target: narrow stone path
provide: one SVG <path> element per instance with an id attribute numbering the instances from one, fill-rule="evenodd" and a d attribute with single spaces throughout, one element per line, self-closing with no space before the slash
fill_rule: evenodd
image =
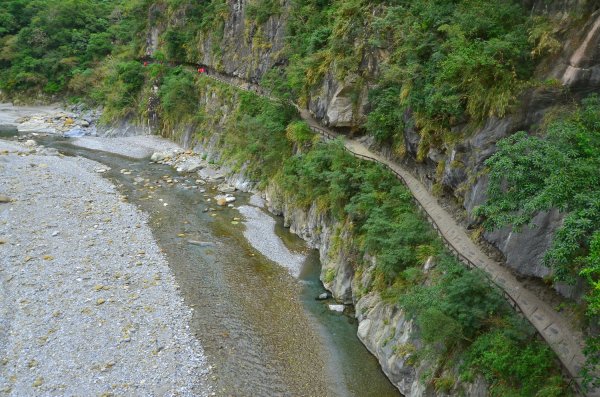
<path id="1" fill-rule="evenodd" d="M 584 340 L 582 332 L 576 329 L 573 324 L 523 285 L 505 266 L 486 255 L 471 239 L 464 228 L 460 226 L 452 216 L 438 204 L 437 199 L 426 189 L 424 185 L 402 166 L 372 151 L 360 142 L 348 138 L 322 126 L 308 111 L 293 104 L 299 111 L 302 119 L 316 132 L 328 139 L 341 139 L 349 152 L 360 158 L 380 163 L 392 171 L 401 179 L 411 192 L 415 201 L 424 212 L 447 246 L 461 262 L 472 268 L 474 267 L 482 270 L 489 280 L 500 288 L 511 305 L 525 317 L 536 329 L 557 355 L 564 368 L 580 389 L 582 380 L 580 371 L 586 361 L 583 354 Z M 234 79 L 212 74 L 208 77 L 243 90 L 275 100 L 263 91 L 261 87 L 252 85 L 248 83 L 240 84 Z M 600 396 L 600 390 L 596 389 L 584 394 L 591 397 Z"/>

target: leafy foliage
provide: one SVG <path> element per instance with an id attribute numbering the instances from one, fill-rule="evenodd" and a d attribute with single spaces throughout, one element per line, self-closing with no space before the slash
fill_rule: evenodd
<path id="1" fill-rule="evenodd" d="M 279 13 L 281 8 L 279 0 L 253 0 L 247 4 L 246 13 L 246 17 L 255 20 L 258 24 L 262 24 L 266 22 L 270 17 Z"/>
<path id="2" fill-rule="evenodd" d="M 285 165 L 283 175 L 283 185 L 299 203 L 306 205 L 314 201 L 322 202 L 327 209 L 340 219 L 349 218 L 358 232 L 362 250 L 376 256 L 378 267 L 388 281 L 393 280 L 400 272 L 419 263 L 418 248 L 433 241 L 433 236 L 426 222 L 415 213 L 410 194 L 391 174 L 378 165 L 367 162 L 358 162 L 338 144 L 334 145 L 319 144 L 307 153 L 294 156 Z"/>
<path id="3" fill-rule="evenodd" d="M 484 225 L 490 229 L 512 224 L 517 229 L 530 223 L 535 214 L 555 208 L 566 214 L 562 227 L 556 232 L 551 248 L 545 253 L 544 262 L 553 269 L 556 279 L 573 282 L 577 276 L 583 276 L 588 281 L 590 288 L 587 297 L 589 320 L 597 323 L 600 307 L 600 173 L 600 97 L 591 96 L 571 115 L 550 123 L 545 137 L 531 136 L 521 132 L 499 142 L 498 152 L 486 162 L 490 170 L 488 200 L 476 213 L 485 216 Z M 597 356 L 598 351 L 588 353 Z"/>
<path id="4" fill-rule="evenodd" d="M 159 96 L 161 100 L 161 105 L 164 111 L 164 115 L 172 119 L 176 118 L 179 119 L 184 115 L 193 115 L 197 112 L 198 97 L 194 78 L 192 74 L 181 67 L 177 67 L 170 70 L 163 80 L 159 90 Z"/>
<path id="5" fill-rule="evenodd" d="M 568 390 L 554 362 L 554 355 L 549 347 L 535 338 L 534 330 L 526 321 L 516 316 L 512 310 L 495 289 L 490 287 L 479 272 L 468 270 L 447 255 L 440 255 L 436 260 L 439 279 L 427 286 L 419 284 L 414 285 L 400 297 L 400 304 L 414 316 L 427 345 L 425 356 L 442 358 L 442 365 L 447 365 L 448 358 L 460 364 L 463 380 L 473 380 L 473 374 L 480 373 L 489 381 L 491 396 L 568 396 Z"/>
<path id="6" fill-rule="evenodd" d="M 8 0 L 2 3 L 0 18 L 5 23 L 0 23 L 0 87 L 9 94 L 34 90 L 52 94 L 66 91 L 71 78 L 93 66 L 118 46 L 134 46 L 136 42 L 135 37 L 139 24 L 133 23 L 130 12 L 139 6 L 137 1 L 114 0 L 110 1 L 72 0 L 36 0 L 32 1 Z"/>
<path id="7" fill-rule="evenodd" d="M 403 0 L 375 1 L 360 0 L 344 1 L 296 0 L 291 8 L 288 26 L 289 46 L 287 50 L 289 65 L 277 76 L 286 76 L 276 86 L 283 93 L 292 91 L 297 98 L 304 101 L 312 88 L 320 83 L 328 71 L 332 70 L 339 80 L 349 76 L 370 78 L 364 67 L 365 60 L 381 49 L 387 49 L 391 53 L 380 66 L 382 75 L 369 95 L 371 110 L 365 127 L 377 140 L 398 144 L 403 126 L 401 114 L 407 109 L 412 110 L 424 137 L 422 144 L 429 145 L 442 140 L 452 127 L 470 120 L 477 122 L 490 115 L 502 116 L 509 110 L 524 87 L 529 85 L 535 63 L 532 56 L 554 51 L 555 42 L 547 21 L 540 17 L 530 18 L 519 1 L 496 2 L 487 0 L 429 0 L 411 1 Z"/>
<path id="8" fill-rule="evenodd" d="M 545 137 L 530 136 L 522 131 L 498 143 L 498 152 L 485 163 L 490 169 L 489 199 L 487 203 L 476 212 L 486 217 L 485 226 L 491 229 L 510 224 L 517 228 L 527 225 L 538 212 L 557 208 L 567 214 L 564 224 L 557 234 L 553 246 L 546 255 L 544 262 L 555 269 L 556 276 L 560 279 L 570 279 L 579 273 L 594 281 L 600 276 L 594 268 L 596 245 L 592 247 L 600 220 L 600 141 L 600 98 L 593 96 L 584 101 L 582 107 L 571 116 L 551 123 Z"/>
<path id="9" fill-rule="evenodd" d="M 564 383 L 553 364 L 553 353 L 548 346 L 537 340 L 532 340 L 531 335 L 515 334 L 514 329 L 506 328 L 500 328 L 482 336 L 475 341 L 467 353 L 467 358 L 463 365 L 468 371 L 479 370 L 491 385 L 491 396 L 564 396 L 566 392 Z"/>

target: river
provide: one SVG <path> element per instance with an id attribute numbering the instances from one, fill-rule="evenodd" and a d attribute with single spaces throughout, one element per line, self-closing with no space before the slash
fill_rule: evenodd
<path id="1" fill-rule="evenodd" d="M 66 155 L 78 155 L 97 161 L 111 168 L 105 175 L 117 186 L 122 194 L 150 215 L 150 222 L 155 238 L 167 257 L 187 304 L 195 310 L 191 327 L 203 346 L 212 368 L 211 380 L 218 396 L 398 396 L 399 392 L 383 374 L 376 360 L 356 337 L 357 324 L 351 313 L 341 314 L 330 311 L 326 303 L 315 299 L 324 290 L 319 280 L 320 266 L 317 251 L 307 249 L 305 243 L 284 228 L 281 220 L 254 206 L 249 194 L 236 194 L 235 208 L 219 207 L 212 200 L 216 192 L 210 184 L 199 186 L 193 177 L 179 174 L 170 167 L 151 163 L 147 159 L 136 159 L 74 146 L 66 139 L 51 136 L 37 139 L 41 144 L 56 148 Z M 298 277 L 293 277 L 289 270 L 270 255 L 263 255 L 244 235 L 244 230 L 251 226 L 237 208 L 239 206 L 249 206 L 271 218 L 274 226 L 265 232 L 280 240 L 291 255 L 302 258 Z M 215 211 L 205 211 L 213 206 Z"/>

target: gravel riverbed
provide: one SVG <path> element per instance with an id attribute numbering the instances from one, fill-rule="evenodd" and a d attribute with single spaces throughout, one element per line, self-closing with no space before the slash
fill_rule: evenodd
<path id="1" fill-rule="evenodd" d="M 124 202 L 113 185 L 94 171 L 100 164 L 85 159 L 43 155 L 15 143 L 0 140 L 0 395 L 20 396 L 31 395 L 193 395 L 202 396 L 211 394 L 207 379 L 209 369 L 201 346 L 188 327 L 192 312 L 184 303 L 175 280 L 147 225 L 147 217 L 132 205 Z"/>

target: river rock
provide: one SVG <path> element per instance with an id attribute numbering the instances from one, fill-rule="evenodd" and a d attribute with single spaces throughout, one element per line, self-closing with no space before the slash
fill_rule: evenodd
<path id="1" fill-rule="evenodd" d="M 177 167 L 177 171 L 183 173 L 189 173 L 194 172 L 198 170 L 203 167 L 203 164 L 201 159 L 193 157 L 192 157 L 185 159 L 183 162 L 179 163 Z"/>
<path id="2" fill-rule="evenodd" d="M 226 198 L 225 197 L 221 197 L 216 199 L 217 200 L 217 204 L 220 206 L 226 206 L 227 204 Z"/>
<path id="3" fill-rule="evenodd" d="M 171 149 L 173 150 L 168 150 L 160 152 L 156 152 L 152 154 L 151 159 L 151 161 L 156 162 L 164 161 L 171 158 L 175 157 L 180 151 L 180 149 Z"/>
<path id="4" fill-rule="evenodd" d="M 225 184 L 223 184 L 218 186 L 218 191 L 222 193 L 232 193 L 236 191 L 236 188 L 232 186 Z"/>
<path id="5" fill-rule="evenodd" d="M 340 313 L 344 311 L 345 306 L 341 304 L 329 304 L 328 306 L 329 310 L 337 312 L 341 312 Z"/>
<path id="6" fill-rule="evenodd" d="M 81 137 L 85 135 L 86 135 L 86 131 L 85 131 L 81 128 L 77 127 L 73 127 L 75 128 L 72 128 L 63 134 L 66 137 L 72 138 Z"/>
<path id="7" fill-rule="evenodd" d="M 237 200 L 236 199 L 233 195 L 227 194 L 225 195 L 219 195 L 215 196 L 215 200 L 216 200 L 218 205 L 224 206 Z"/>
<path id="8" fill-rule="evenodd" d="M 325 300 L 329 298 L 331 296 L 326 292 L 322 293 L 315 299 L 318 300 Z"/>
<path id="9" fill-rule="evenodd" d="M 156 152 L 151 155 L 151 160 L 152 162 L 156 162 L 164 160 L 165 157 L 163 153 L 159 152 Z"/>
<path id="10" fill-rule="evenodd" d="M 33 140 L 28 140 L 24 143 L 25 145 L 26 146 L 31 147 L 36 146 L 36 142 Z"/>
<path id="11" fill-rule="evenodd" d="M 215 245 L 215 244 L 211 242 L 207 242 L 194 240 L 188 240 L 189 245 L 190 244 L 199 246 L 204 247 L 210 247 Z"/>

